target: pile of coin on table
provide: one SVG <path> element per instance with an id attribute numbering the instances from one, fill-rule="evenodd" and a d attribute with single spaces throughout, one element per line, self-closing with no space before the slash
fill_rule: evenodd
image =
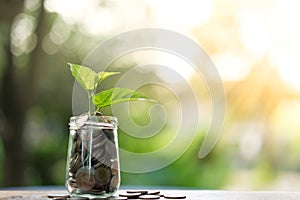
<path id="1" fill-rule="evenodd" d="M 150 191 L 144 190 L 136 190 L 138 191 L 128 190 L 130 191 L 123 192 L 118 194 L 118 196 L 116 196 L 105 198 L 98 198 L 98 200 L 121 200 L 132 199 L 139 200 L 137 199 L 143 200 L 148 199 L 186 199 L 186 196 L 181 194 L 164 194 L 159 191 L 155 191 L 151 190 Z M 54 200 L 89 200 L 89 198 L 85 197 L 71 197 L 70 195 L 66 194 L 49 194 L 48 197 L 53 199 Z"/>
<path id="2" fill-rule="evenodd" d="M 104 195 L 114 193 L 118 189 L 120 180 L 119 179 L 119 167 L 116 142 L 115 141 L 113 130 L 110 127 L 99 129 L 92 127 L 92 134 L 87 132 L 91 130 L 91 127 L 84 125 L 76 127 L 72 140 L 72 144 L 68 168 L 66 185 L 70 194 L 92 194 L 96 195 L 100 194 Z"/>
<path id="3" fill-rule="evenodd" d="M 177 194 L 164 194 L 159 191 L 155 191 L 139 190 L 136 191 L 130 190 L 123 193 L 119 193 L 119 197 L 123 197 L 127 199 L 159 199 L 163 198 L 168 199 L 185 199 L 186 197 L 185 195 Z"/>

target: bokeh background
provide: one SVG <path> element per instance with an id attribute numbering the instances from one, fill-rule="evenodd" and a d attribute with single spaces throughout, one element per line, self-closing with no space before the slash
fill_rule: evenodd
<path id="1" fill-rule="evenodd" d="M 0 187 L 44 185 L 64 185 L 64 180 L 68 133 L 68 121 L 72 113 L 72 90 L 74 82 L 66 63 L 81 63 L 90 51 L 104 39 L 125 31 L 147 27 L 165 28 L 179 32 L 196 41 L 207 53 L 215 64 L 223 81 L 226 94 L 226 117 L 222 136 L 211 153 L 203 159 L 198 159 L 198 153 L 205 131 L 209 125 L 210 107 L 210 98 L 205 89 L 205 85 L 193 85 L 200 91 L 199 98 L 203 116 L 197 135 L 192 144 L 177 161 L 167 167 L 154 172 L 140 174 L 122 173 L 122 185 L 153 185 L 191 187 L 204 189 L 249 189 L 298 190 L 300 186 L 300 72 L 299 63 L 300 41 L 300 27 L 298 2 L 290 0 L 120 0 L 0 0 L 0 183 Z M 134 141 L 121 133 L 119 137 L 120 146 L 138 152 L 150 151 L 171 139 L 168 135 L 172 132 L 172 123 L 163 129 L 166 136 L 159 136 L 160 143 L 154 140 L 148 143 Z M 171 61 L 169 65 L 192 83 L 197 77 L 193 73 L 180 68 L 179 63 Z M 140 116 L 144 108 L 140 103 L 138 111 L 133 109 L 133 115 L 140 124 L 147 124 L 149 118 Z M 171 94 L 163 88 L 158 98 L 163 101 Z M 136 61 L 120 60 L 116 64 L 130 66 Z M 164 74 L 154 75 L 167 82 Z M 168 104 L 171 110 L 175 100 Z M 151 94 L 151 88 L 143 88 Z M 107 87 L 111 84 L 108 80 Z"/>

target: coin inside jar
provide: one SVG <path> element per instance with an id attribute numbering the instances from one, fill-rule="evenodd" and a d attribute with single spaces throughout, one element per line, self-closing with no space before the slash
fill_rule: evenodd
<path id="1" fill-rule="evenodd" d="M 110 169 L 108 169 L 104 167 L 100 167 L 96 169 L 96 178 L 99 184 L 99 185 L 103 185 L 107 184 L 110 180 L 111 176 L 111 172 Z"/>
<path id="2" fill-rule="evenodd" d="M 115 146 L 115 144 L 110 141 L 106 143 L 105 149 L 108 154 L 109 157 L 112 158 L 116 158 L 117 156 L 117 150 Z"/>
<path id="3" fill-rule="evenodd" d="M 110 185 L 110 190 L 112 191 L 116 190 L 116 189 L 119 185 L 120 180 L 118 175 L 116 175 L 112 177 Z"/>
<path id="4" fill-rule="evenodd" d="M 105 156 L 105 152 L 103 148 L 100 147 L 96 149 L 93 149 L 92 154 L 93 158 L 98 161 L 99 161 L 103 160 Z"/>
<path id="5" fill-rule="evenodd" d="M 79 168 L 81 165 L 81 158 L 78 152 L 71 158 L 71 159 L 69 167 L 69 171 L 72 173 L 76 173 L 76 172 Z"/>
<path id="6" fill-rule="evenodd" d="M 119 172 L 119 165 L 118 161 L 114 161 L 111 166 L 111 169 L 112 175 L 117 175 Z"/>
<path id="7" fill-rule="evenodd" d="M 76 174 L 76 181 L 79 189 L 86 190 L 90 190 L 94 187 L 96 183 L 95 174 L 95 170 L 93 168 L 87 167 L 83 167 L 79 169 Z"/>
<path id="8" fill-rule="evenodd" d="M 86 129 L 82 129 L 79 133 L 80 137 L 82 141 L 89 141 L 91 139 L 93 131 L 92 133 L 92 130 Z"/>

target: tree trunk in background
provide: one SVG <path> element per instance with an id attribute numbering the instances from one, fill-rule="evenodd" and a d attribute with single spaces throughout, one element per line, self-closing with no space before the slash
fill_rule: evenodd
<path id="1" fill-rule="evenodd" d="M 25 106 L 23 102 L 19 98 L 19 93 L 14 80 L 15 78 L 15 68 L 12 63 L 12 55 L 7 52 L 7 61 L 6 70 L 2 80 L 1 96 L 5 98 L 2 98 L 1 107 L 2 107 L 5 119 L 3 133 L 1 134 L 3 141 L 5 154 L 4 159 L 4 177 L 3 186 L 18 186 L 24 184 L 24 179 L 23 168 L 24 164 L 22 155 L 24 155 L 23 140 L 23 131 L 25 119 Z"/>
<path id="2" fill-rule="evenodd" d="M 27 110 L 33 102 L 37 84 L 38 72 L 40 70 L 41 66 L 40 60 L 43 53 L 41 45 L 42 45 L 41 39 L 45 36 L 45 25 L 47 25 L 44 18 L 44 9 L 42 4 L 39 15 L 37 18 L 36 34 L 38 39 L 37 45 L 33 52 L 29 55 L 29 60 L 25 75 L 20 75 L 13 61 L 14 57 L 10 49 L 11 40 L 10 36 L 12 23 L 15 16 L 23 11 L 23 1 L 17 0 L 0 0 L 0 25 L 4 25 L 8 27 L 8 30 L 5 35 L 1 33 L 6 40 L 4 47 L 2 47 L 5 52 L 5 65 L 2 79 L 0 79 L 0 109 L 2 110 L 4 118 L 4 129 L 0 129 L 0 133 L 4 146 L 4 175 L 3 186 L 21 186 L 25 184 L 24 179 L 25 175 L 24 172 L 26 157 L 26 149 L 23 144 L 24 128 Z"/>
<path id="3" fill-rule="evenodd" d="M 20 98 L 18 89 L 18 85 L 16 83 L 16 71 L 15 67 L 13 63 L 13 56 L 10 50 L 10 39 L 11 27 L 14 17 L 22 11 L 23 5 L 23 1 L 19 1 L 13 0 L 14 1 L 3 0 L 0 4 L 0 13 L 2 26 L 6 26 L 6 32 L 2 32 L 1 34 L 5 40 L 5 43 L 3 49 L 5 53 L 4 58 L 5 63 L 3 75 L 0 86 L 1 86 L 1 103 L 1 108 L 3 112 L 4 118 L 4 127 L 2 130 L 1 136 L 3 141 L 4 149 L 4 175 L 3 186 L 14 186 L 23 185 L 24 181 L 23 170 L 22 168 L 23 164 L 22 155 L 23 149 L 22 140 L 24 123 L 24 119 L 25 115 L 22 103 L 19 98 Z"/>

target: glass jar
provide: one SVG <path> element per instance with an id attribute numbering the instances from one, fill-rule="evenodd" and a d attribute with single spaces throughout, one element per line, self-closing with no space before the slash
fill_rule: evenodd
<path id="1" fill-rule="evenodd" d="M 66 170 L 66 179 L 65 184 L 68 191 L 72 196 L 77 196 L 93 198 L 102 198 L 111 196 L 118 190 L 120 183 L 120 174 L 118 150 L 117 129 L 117 118 L 108 116 L 93 116 L 83 115 L 70 118 L 69 129 L 70 131 L 68 148 Z"/>

